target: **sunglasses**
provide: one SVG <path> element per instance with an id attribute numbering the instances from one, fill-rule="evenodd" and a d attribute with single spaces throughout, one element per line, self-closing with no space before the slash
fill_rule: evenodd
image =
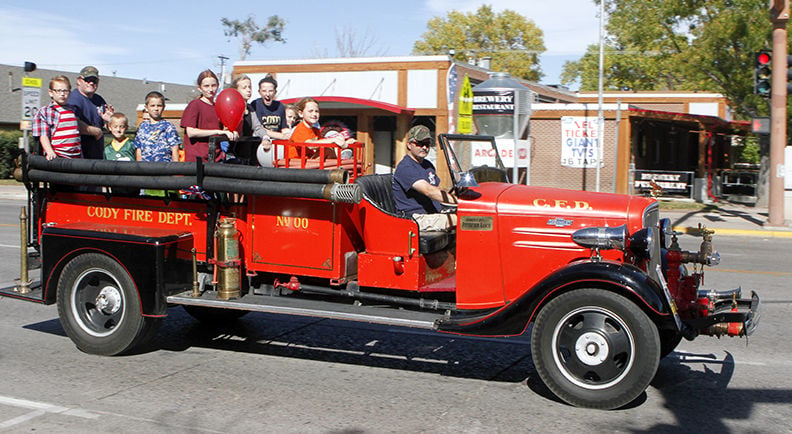
<path id="1" fill-rule="evenodd" d="M 432 143 L 431 140 L 422 140 L 424 141 L 420 141 L 414 142 L 416 146 L 428 148 L 431 147 Z"/>
<path id="2" fill-rule="evenodd" d="M 88 83 L 95 84 L 99 83 L 99 79 L 95 77 L 89 77 L 87 78 L 82 78 L 82 80 Z"/>

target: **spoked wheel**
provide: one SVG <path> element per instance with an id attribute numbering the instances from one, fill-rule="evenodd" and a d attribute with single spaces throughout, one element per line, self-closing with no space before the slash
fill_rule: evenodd
<path id="1" fill-rule="evenodd" d="M 79 349 L 87 353 L 102 355 L 117 355 L 128 351 L 152 337 L 159 323 L 159 319 L 143 317 L 134 283 L 124 268 L 115 261 L 104 255 L 93 253 L 86 253 L 72 259 L 64 268 L 58 283 L 58 310 L 61 322 L 67 334 Z"/>
<path id="2" fill-rule="evenodd" d="M 532 357 L 538 373 L 550 390 L 563 400 L 575 406 L 605 409 L 618 408 L 631 402 L 644 391 L 656 373 L 660 357 L 660 340 L 656 326 L 635 303 L 617 294 L 598 289 L 580 289 L 561 295 L 546 305 L 537 316 L 532 333 Z"/>

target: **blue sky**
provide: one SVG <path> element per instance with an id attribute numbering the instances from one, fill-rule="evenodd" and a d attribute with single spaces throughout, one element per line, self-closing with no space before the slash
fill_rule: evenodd
<path id="1" fill-rule="evenodd" d="M 263 24 L 270 15 L 278 15 L 286 20 L 284 36 L 288 42 L 254 46 L 247 60 L 304 59 L 318 57 L 336 57 L 335 36 L 337 30 L 352 29 L 358 35 L 374 39 L 368 55 L 401 56 L 410 54 L 413 44 L 425 31 L 428 20 L 436 16 L 445 17 L 448 10 L 475 11 L 481 4 L 491 4 L 495 10 L 512 9 L 531 19 L 543 32 L 547 52 L 540 58 L 545 83 L 558 83 L 563 61 L 579 59 L 588 45 L 597 43 L 599 26 L 598 7 L 593 0 L 567 0 L 562 3 L 544 0 L 495 0 L 487 2 L 467 0 L 408 0 L 392 1 L 370 0 L 302 1 L 237 1 L 211 2 L 199 0 L 187 2 L 150 1 L 65 2 L 4 0 L 0 8 L 0 64 L 20 65 L 25 61 L 33 61 L 42 68 L 75 71 L 88 64 L 96 65 L 102 75 L 191 84 L 200 71 L 207 68 L 219 71 L 219 55 L 228 56 L 230 64 L 239 59 L 238 41 L 224 37 L 220 18 L 243 19 L 252 13 Z"/>

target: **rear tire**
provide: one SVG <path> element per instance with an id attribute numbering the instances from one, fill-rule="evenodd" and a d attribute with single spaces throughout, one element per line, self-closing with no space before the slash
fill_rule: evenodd
<path id="1" fill-rule="evenodd" d="M 142 315 L 140 302 L 133 280 L 121 265 L 107 256 L 95 253 L 84 253 L 69 261 L 64 268 L 58 281 L 57 300 L 59 317 L 66 333 L 81 351 L 92 354 L 112 356 L 127 352 L 151 339 L 155 333 L 160 322 L 159 318 L 149 318 Z"/>
<path id="2" fill-rule="evenodd" d="M 581 407 L 604 409 L 619 408 L 631 402 L 644 392 L 657 370 L 660 358 L 660 340 L 657 328 L 647 315 L 633 302 L 620 295 L 600 289 L 580 289 L 563 294 L 549 302 L 538 314 L 532 332 L 532 355 L 535 366 L 542 380 L 555 395 L 569 404 Z"/>

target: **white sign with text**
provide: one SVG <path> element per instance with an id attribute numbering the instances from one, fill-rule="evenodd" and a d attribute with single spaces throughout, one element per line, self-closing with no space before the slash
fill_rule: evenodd
<path id="1" fill-rule="evenodd" d="M 581 168 L 597 168 L 598 155 L 602 155 L 598 151 L 601 145 L 603 137 L 596 117 L 563 116 L 561 120 L 562 150 L 561 153 L 561 165 L 566 167 Z M 600 162 L 600 167 L 605 166 Z"/>

